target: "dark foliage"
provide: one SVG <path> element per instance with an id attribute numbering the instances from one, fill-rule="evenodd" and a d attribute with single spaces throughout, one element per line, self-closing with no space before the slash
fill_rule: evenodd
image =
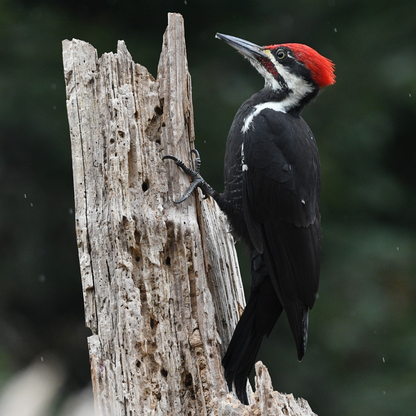
<path id="1" fill-rule="evenodd" d="M 283 319 L 258 354 L 270 369 L 276 389 L 305 397 L 319 415 L 359 416 L 405 414 L 416 407 L 416 319 L 416 234 L 415 137 L 416 102 L 415 1 L 392 2 L 331 0 L 323 2 L 297 0 L 290 2 L 262 1 L 154 0 L 60 1 L 1 0 L 0 5 L 0 315 L 0 380 L 47 351 L 53 351 L 65 362 L 68 372 L 67 390 L 80 387 L 89 381 L 89 369 L 75 234 L 70 147 L 61 56 L 61 39 L 77 37 L 93 44 L 100 53 L 115 50 L 117 39 L 124 39 L 134 59 L 155 74 L 168 11 L 181 12 L 185 19 L 189 63 L 193 81 L 197 144 L 203 160 L 204 177 L 218 190 L 222 188 L 222 167 L 225 141 L 231 121 L 241 102 L 263 86 L 261 78 L 234 52 L 213 38 L 217 31 L 242 37 L 259 44 L 291 42 L 306 43 L 336 62 L 337 84 L 324 92 L 318 101 L 303 113 L 319 144 L 323 174 L 323 188 L 321 204 L 323 231 L 323 265 L 319 298 L 311 314 L 309 346 L 304 360 L 299 365 L 292 348 L 292 339 Z"/>

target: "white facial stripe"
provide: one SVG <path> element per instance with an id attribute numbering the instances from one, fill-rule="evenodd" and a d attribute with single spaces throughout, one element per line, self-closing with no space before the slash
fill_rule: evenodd
<path id="1" fill-rule="evenodd" d="M 269 72 L 261 65 L 259 65 L 263 71 L 259 71 L 263 76 L 265 80 L 265 86 L 269 86 L 273 91 L 279 90 L 282 88 L 281 86 L 274 76 Z M 270 60 L 276 68 L 279 68 L 279 65 L 270 51 L 266 49 L 264 51 L 268 56 Z"/>
<path id="2" fill-rule="evenodd" d="M 282 88 L 281 87 L 281 86 L 271 73 L 266 70 L 259 62 L 250 60 L 251 63 L 265 80 L 265 85 L 270 87 L 272 90 L 276 91 Z"/>
<path id="3" fill-rule="evenodd" d="M 259 113 L 265 109 L 269 109 L 285 113 L 296 107 L 304 97 L 314 90 L 314 86 L 301 77 L 293 74 L 283 65 L 279 63 L 271 52 L 272 51 L 266 49 L 264 51 L 276 69 L 281 78 L 285 81 L 288 91 L 286 97 L 280 101 L 272 101 L 256 105 L 251 112 L 245 119 L 241 129 L 241 133 L 246 133 L 250 128 L 252 126 L 253 120 Z M 250 59 L 250 62 L 265 79 L 265 87 L 277 92 L 283 88 L 276 78 L 271 73 L 267 71 L 265 67 L 258 62 Z M 291 57 L 291 56 L 288 51 L 288 56 Z"/>
<path id="4" fill-rule="evenodd" d="M 281 64 L 276 60 L 274 56 L 269 50 L 265 50 L 269 58 L 275 67 L 280 76 L 284 79 L 289 90 L 289 97 L 285 100 L 287 100 L 286 107 L 293 107 L 297 105 L 307 94 L 313 91 L 314 87 L 309 83 L 301 77 L 295 75 L 288 71 L 285 66 Z M 268 77 L 264 76 L 266 85 L 270 87 L 274 90 L 281 89 L 280 85 L 270 73 L 264 69 L 269 75 Z M 275 83 L 279 84 L 278 88 L 275 88 Z M 270 77 L 276 82 L 270 81 Z M 289 52 L 287 56 L 291 56 Z"/>

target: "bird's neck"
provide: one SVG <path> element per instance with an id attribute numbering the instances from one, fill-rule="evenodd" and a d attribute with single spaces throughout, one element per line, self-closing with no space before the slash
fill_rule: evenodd
<path id="1" fill-rule="evenodd" d="M 304 87 L 295 90 L 287 88 L 272 89 L 268 84 L 260 91 L 252 96 L 252 105 L 255 106 L 264 103 L 278 103 L 283 112 L 292 114 L 293 115 L 299 115 L 305 106 L 315 98 L 319 92 L 319 88 L 312 86 L 309 84 L 305 84 Z"/>

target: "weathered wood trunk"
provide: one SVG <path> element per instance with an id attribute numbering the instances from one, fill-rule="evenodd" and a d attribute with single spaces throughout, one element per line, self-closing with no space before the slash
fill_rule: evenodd
<path id="1" fill-rule="evenodd" d="M 245 302 L 234 245 L 225 219 L 216 204 L 197 195 L 178 206 L 173 203 L 189 185 L 189 179 L 172 163 L 161 161 L 162 155 L 173 154 L 190 163 L 190 150 L 193 146 L 194 134 L 191 82 L 187 66 L 183 22 L 180 15 L 170 13 L 156 81 L 142 65 L 134 63 L 124 43 L 120 40 L 116 54 L 107 53 L 98 59 L 96 50 L 87 43 L 77 40 L 63 41 L 63 55 L 72 150 L 76 216 L 76 229 L 85 307 L 86 324 L 93 333 L 88 339 L 96 415 L 248 415 L 261 414 L 312 415 L 308 405 L 273 391 L 267 370 L 261 363 L 257 364 L 256 392 L 253 406 L 244 406 L 226 389 L 221 360 Z"/>

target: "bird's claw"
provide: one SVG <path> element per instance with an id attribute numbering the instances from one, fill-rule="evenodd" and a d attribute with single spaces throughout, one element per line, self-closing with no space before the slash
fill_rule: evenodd
<path id="1" fill-rule="evenodd" d="M 162 157 L 162 161 L 168 159 L 173 160 L 175 164 L 181 168 L 191 179 L 191 183 L 188 189 L 185 193 L 182 198 L 176 201 L 172 201 L 176 204 L 179 204 L 186 200 L 192 193 L 195 189 L 201 185 L 204 181 L 200 174 L 201 160 L 199 153 L 195 148 L 190 151 L 195 155 L 195 169 L 192 169 L 186 166 L 182 160 L 172 155 L 166 155 Z M 204 198 L 208 197 L 204 192 Z"/>

